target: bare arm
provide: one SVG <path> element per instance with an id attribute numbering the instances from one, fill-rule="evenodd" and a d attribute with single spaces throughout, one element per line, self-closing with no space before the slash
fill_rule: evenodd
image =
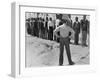
<path id="1" fill-rule="evenodd" d="M 60 27 L 57 27 L 54 31 L 54 35 L 59 38 L 60 37 L 57 33 L 60 31 Z"/>
<path id="2" fill-rule="evenodd" d="M 70 27 L 71 36 L 68 37 L 70 38 L 74 38 L 74 34 L 75 34 L 74 30 L 71 28 Z"/>

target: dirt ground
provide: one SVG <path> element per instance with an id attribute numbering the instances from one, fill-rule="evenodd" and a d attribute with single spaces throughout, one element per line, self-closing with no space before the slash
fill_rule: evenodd
<path id="1" fill-rule="evenodd" d="M 35 67 L 50 66 L 58 66 L 59 64 L 58 65 L 59 61 L 59 43 L 58 43 L 54 41 L 47 40 L 38 38 L 37 37 L 27 36 L 26 39 L 26 67 Z M 89 64 L 89 48 L 87 47 L 83 47 L 80 45 L 78 45 L 70 44 L 70 48 L 72 57 L 72 59 L 75 63 L 75 65 L 84 65 Z M 67 55 L 65 49 L 64 50 L 64 61 L 63 65 L 66 66 L 68 65 Z"/>

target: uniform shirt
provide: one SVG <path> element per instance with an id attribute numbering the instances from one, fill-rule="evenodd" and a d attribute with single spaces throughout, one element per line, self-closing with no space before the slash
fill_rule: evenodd
<path id="1" fill-rule="evenodd" d="M 54 30 L 54 35 L 56 35 L 58 31 L 59 33 L 60 31 L 60 36 L 64 38 L 68 37 L 69 36 L 69 32 L 71 32 L 73 34 L 69 37 L 72 38 L 74 37 L 74 30 L 68 26 L 64 24 L 58 27 Z"/>

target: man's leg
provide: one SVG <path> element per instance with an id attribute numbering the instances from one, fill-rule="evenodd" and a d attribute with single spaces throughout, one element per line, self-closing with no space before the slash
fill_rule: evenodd
<path id="1" fill-rule="evenodd" d="M 76 33 L 75 31 L 74 38 L 74 42 L 76 45 Z"/>
<path id="2" fill-rule="evenodd" d="M 52 30 L 50 26 L 50 40 L 52 40 Z"/>
<path id="3" fill-rule="evenodd" d="M 60 42 L 60 38 L 57 38 L 57 42 Z M 59 37 L 60 36 L 60 32 L 58 32 Z"/>
<path id="4" fill-rule="evenodd" d="M 84 31 L 82 31 L 82 46 L 84 46 Z"/>
<path id="5" fill-rule="evenodd" d="M 60 39 L 60 52 L 59 61 L 59 65 L 63 65 L 63 56 L 64 48 L 64 44 L 63 39 Z"/>
<path id="6" fill-rule="evenodd" d="M 77 42 L 79 45 L 79 32 L 77 38 Z"/>
<path id="7" fill-rule="evenodd" d="M 83 36 L 82 41 L 83 39 L 83 44 L 81 45 L 85 46 L 86 46 L 86 45 L 87 33 L 86 31 L 83 31 L 82 35 L 83 34 L 82 38 Z"/>
<path id="8" fill-rule="evenodd" d="M 53 26 L 51 29 L 51 40 L 53 40 Z"/>
<path id="9" fill-rule="evenodd" d="M 85 31 L 84 31 L 84 44 L 86 47 L 87 43 L 86 45 L 87 36 L 87 32 Z"/>
<path id="10" fill-rule="evenodd" d="M 73 65 L 74 64 L 71 58 L 70 48 L 69 43 L 69 39 L 67 39 L 65 40 L 65 44 L 66 52 L 68 57 L 69 65 Z"/>
<path id="11" fill-rule="evenodd" d="M 50 40 L 50 29 L 49 27 L 48 36 L 48 40 Z"/>
<path id="12" fill-rule="evenodd" d="M 76 43 L 78 46 L 78 31 L 76 34 Z"/>

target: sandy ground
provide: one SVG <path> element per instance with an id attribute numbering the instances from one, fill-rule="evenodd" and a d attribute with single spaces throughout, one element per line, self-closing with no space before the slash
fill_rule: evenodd
<path id="1" fill-rule="evenodd" d="M 58 66 L 59 60 L 59 43 L 57 43 L 54 41 L 46 40 L 35 37 L 29 36 L 27 36 L 26 39 L 26 67 L 38 67 L 42 66 L 40 67 L 45 66 Z M 83 47 L 80 45 L 78 45 L 70 44 L 70 48 L 72 57 L 72 59 L 76 64 L 74 65 L 84 65 L 89 64 L 89 48 L 87 47 Z M 64 64 L 62 64 L 66 66 L 68 65 L 67 54 L 66 56 L 66 52 L 64 49 Z"/>

